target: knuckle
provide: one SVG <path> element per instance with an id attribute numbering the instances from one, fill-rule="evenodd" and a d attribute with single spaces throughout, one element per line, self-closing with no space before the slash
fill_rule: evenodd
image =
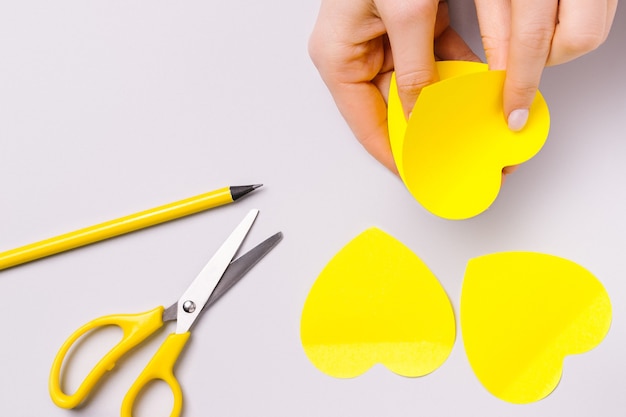
<path id="1" fill-rule="evenodd" d="M 519 44 L 526 49 L 531 50 L 544 51 L 550 48 L 554 34 L 554 25 L 537 23 L 535 24 L 527 24 L 520 32 L 518 36 Z"/>
<path id="2" fill-rule="evenodd" d="M 396 74 L 396 80 L 399 94 L 404 95 L 417 95 L 425 87 L 436 81 L 433 72 L 427 69 L 423 69 L 419 70 L 415 70 L 407 73 Z"/>
<path id="3" fill-rule="evenodd" d="M 398 0 L 390 11 L 393 21 L 400 24 L 406 24 L 413 25 L 417 22 L 421 22 L 431 20 L 436 16 L 438 7 L 438 1 L 422 1 L 418 2 L 407 0 Z"/>
<path id="4" fill-rule="evenodd" d="M 366 132 L 368 133 L 358 136 L 357 135 L 357 139 L 362 146 L 366 149 L 368 150 L 372 148 L 373 144 L 377 141 L 378 137 L 372 132 Z"/>
<path id="5" fill-rule="evenodd" d="M 561 40 L 561 47 L 571 55 L 580 55 L 597 49 L 605 41 L 605 37 L 603 33 L 595 32 L 580 32 L 570 36 L 565 39 Z"/>
<path id="6" fill-rule="evenodd" d="M 516 101 L 525 102 L 533 101 L 532 100 L 536 94 L 537 90 L 537 85 L 531 81 L 525 80 L 511 80 L 508 86 L 508 90 L 511 96 L 516 98 Z"/>
<path id="7" fill-rule="evenodd" d="M 495 51 L 499 49 L 503 45 L 508 45 L 509 41 L 509 37 L 496 36 L 485 34 L 481 34 L 481 40 L 485 51 Z"/>

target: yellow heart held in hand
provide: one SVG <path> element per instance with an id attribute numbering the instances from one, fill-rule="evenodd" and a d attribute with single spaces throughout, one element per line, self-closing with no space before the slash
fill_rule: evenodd
<path id="1" fill-rule="evenodd" d="M 550 118 L 547 104 L 539 92 L 530 109 L 530 114 L 526 127 L 519 132 L 509 131 L 503 112 L 502 90 L 505 76 L 504 71 L 488 71 L 485 64 L 456 61 L 437 62 L 440 81 L 426 87 L 421 91 L 408 121 L 405 119 L 394 77 L 391 83 L 388 102 L 388 122 L 391 147 L 400 175 L 408 189 L 420 204 L 435 215 L 449 219 L 465 219 L 478 215 L 489 207 L 497 197 L 501 184 L 501 172 L 504 167 L 519 164 L 531 158 L 541 149 L 547 138 Z"/>
<path id="2" fill-rule="evenodd" d="M 550 255 L 526 252 L 510 252 L 488 255 L 473 259 L 468 263 L 462 289 L 460 315 L 463 340 L 468 359 L 477 377 L 486 389 L 500 399 L 514 403 L 528 403 L 542 399 L 553 391 L 560 380 L 565 356 L 586 352 L 600 343 L 609 330 L 611 319 L 611 304 L 604 287 L 589 271 L 570 261 Z"/>
<path id="3" fill-rule="evenodd" d="M 379 229 L 370 228 L 349 242 L 325 267 L 310 290 L 303 309 L 301 320 L 301 341 L 307 356 L 318 369 L 331 376 L 343 378 L 355 377 L 365 372 L 378 362 L 394 372 L 403 376 L 416 377 L 430 373 L 440 366 L 450 354 L 455 338 L 455 318 L 449 299 L 436 278 L 422 261 L 404 245 Z"/>

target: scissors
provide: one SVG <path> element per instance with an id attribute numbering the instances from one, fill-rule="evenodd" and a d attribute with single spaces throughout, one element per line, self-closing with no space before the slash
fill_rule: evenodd
<path id="1" fill-rule="evenodd" d="M 174 404 L 170 417 L 180 416 L 183 397 L 181 387 L 173 372 L 174 365 L 190 336 L 190 330 L 202 313 L 237 282 L 282 239 L 282 233 L 276 233 L 236 260 L 232 261 L 258 214 L 258 210 L 251 210 L 222 245 L 179 299 L 166 310 L 163 306 L 138 314 L 125 314 L 104 316 L 87 323 L 78 329 L 65 341 L 54 359 L 49 379 L 49 389 L 52 400 L 58 406 L 64 408 L 73 408 L 81 404 L 101 378 L 114 367 L 118 359 L 152 335 L 168 321 L 177 321 L 176 331 L 168 336 L 130 388 L 122 402 L 121 417 L 132 417 L 133 406 L 140 392 L 152 381 L 163 380 L 170 388 L 174 397 Z M 123 330 L 122 340 L 111 349 L 93 368 L 73 394 L 64 393 L 61 386 L 61 368 L 68 351 L 77 340 L 91 330 L 111 325 L 118 326 Z"/>

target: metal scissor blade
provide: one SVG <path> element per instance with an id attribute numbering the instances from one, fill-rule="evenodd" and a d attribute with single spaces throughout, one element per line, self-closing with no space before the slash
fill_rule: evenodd
<path id="1" fill-rule="evenodd" d="M 207 302 L 202 309 L 203 312 L 213 305 L 219 298 L 227 292 L 245 276 L 247 272 L 251 269 L 281 241 L 283 236 L 280 231 L 265 240 L 237 259 L 230 264 Z M 175 320 L 177 317 L 177 308 L 178 302 L 166 309 L 163 315 L 163 321 Z"/>
<path id="2" fill-rule="evenodd" d="M 253 267 L 281 241 L 283 236 L 282 232 L 278 232 L 265 240 L 230 264 L 223 276 L 203 308 L 206 309 L 216 302 L 219 298 L 231 289 L 235 284 L 241 280 L 249 270 Z"/>
<path id="3" fill-rule="evenodd" d="M 251 210 L 226 240 L 194 280 L 178 301 L 177 314 L 177 324 L 176 333 L 179 334 L 187 332 L 199 315 L 203 307 L 206 303 L 238 250 L 255 220 L 259 210 Z"/>

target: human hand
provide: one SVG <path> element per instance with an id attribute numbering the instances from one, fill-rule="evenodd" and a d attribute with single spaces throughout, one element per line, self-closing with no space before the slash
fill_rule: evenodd
<path id="1" fill-rule="evenodd" d="M 536 94 L 544 66 L 549 65 L 556 65 L 570 61 L 595 49 L 605 41 L 613 21 L 618 0 L 475 0 L 476 7 L 487 60 L 491 69 L 507 70 L 503 94 L 504 115 L 511 130 L 517 131 L 522 129 L 527 121 L 530 106 Z"/>
<path id="2" fill-rule="evenodd" d="M 386 99 L 391 74 L 395 69 L 399 95 L 407 118 L 422 88 L 438 80 L 434 59 L 480 61 L 454 30 L 449 26 L 448 7 L 446 1 L 432 0 L 322 0 L 318 18 L 309 42 L 309 53 L 341 112 L 356 137 L 370 154 L 392 171 L 397 173 L 389 143 Z"/>

